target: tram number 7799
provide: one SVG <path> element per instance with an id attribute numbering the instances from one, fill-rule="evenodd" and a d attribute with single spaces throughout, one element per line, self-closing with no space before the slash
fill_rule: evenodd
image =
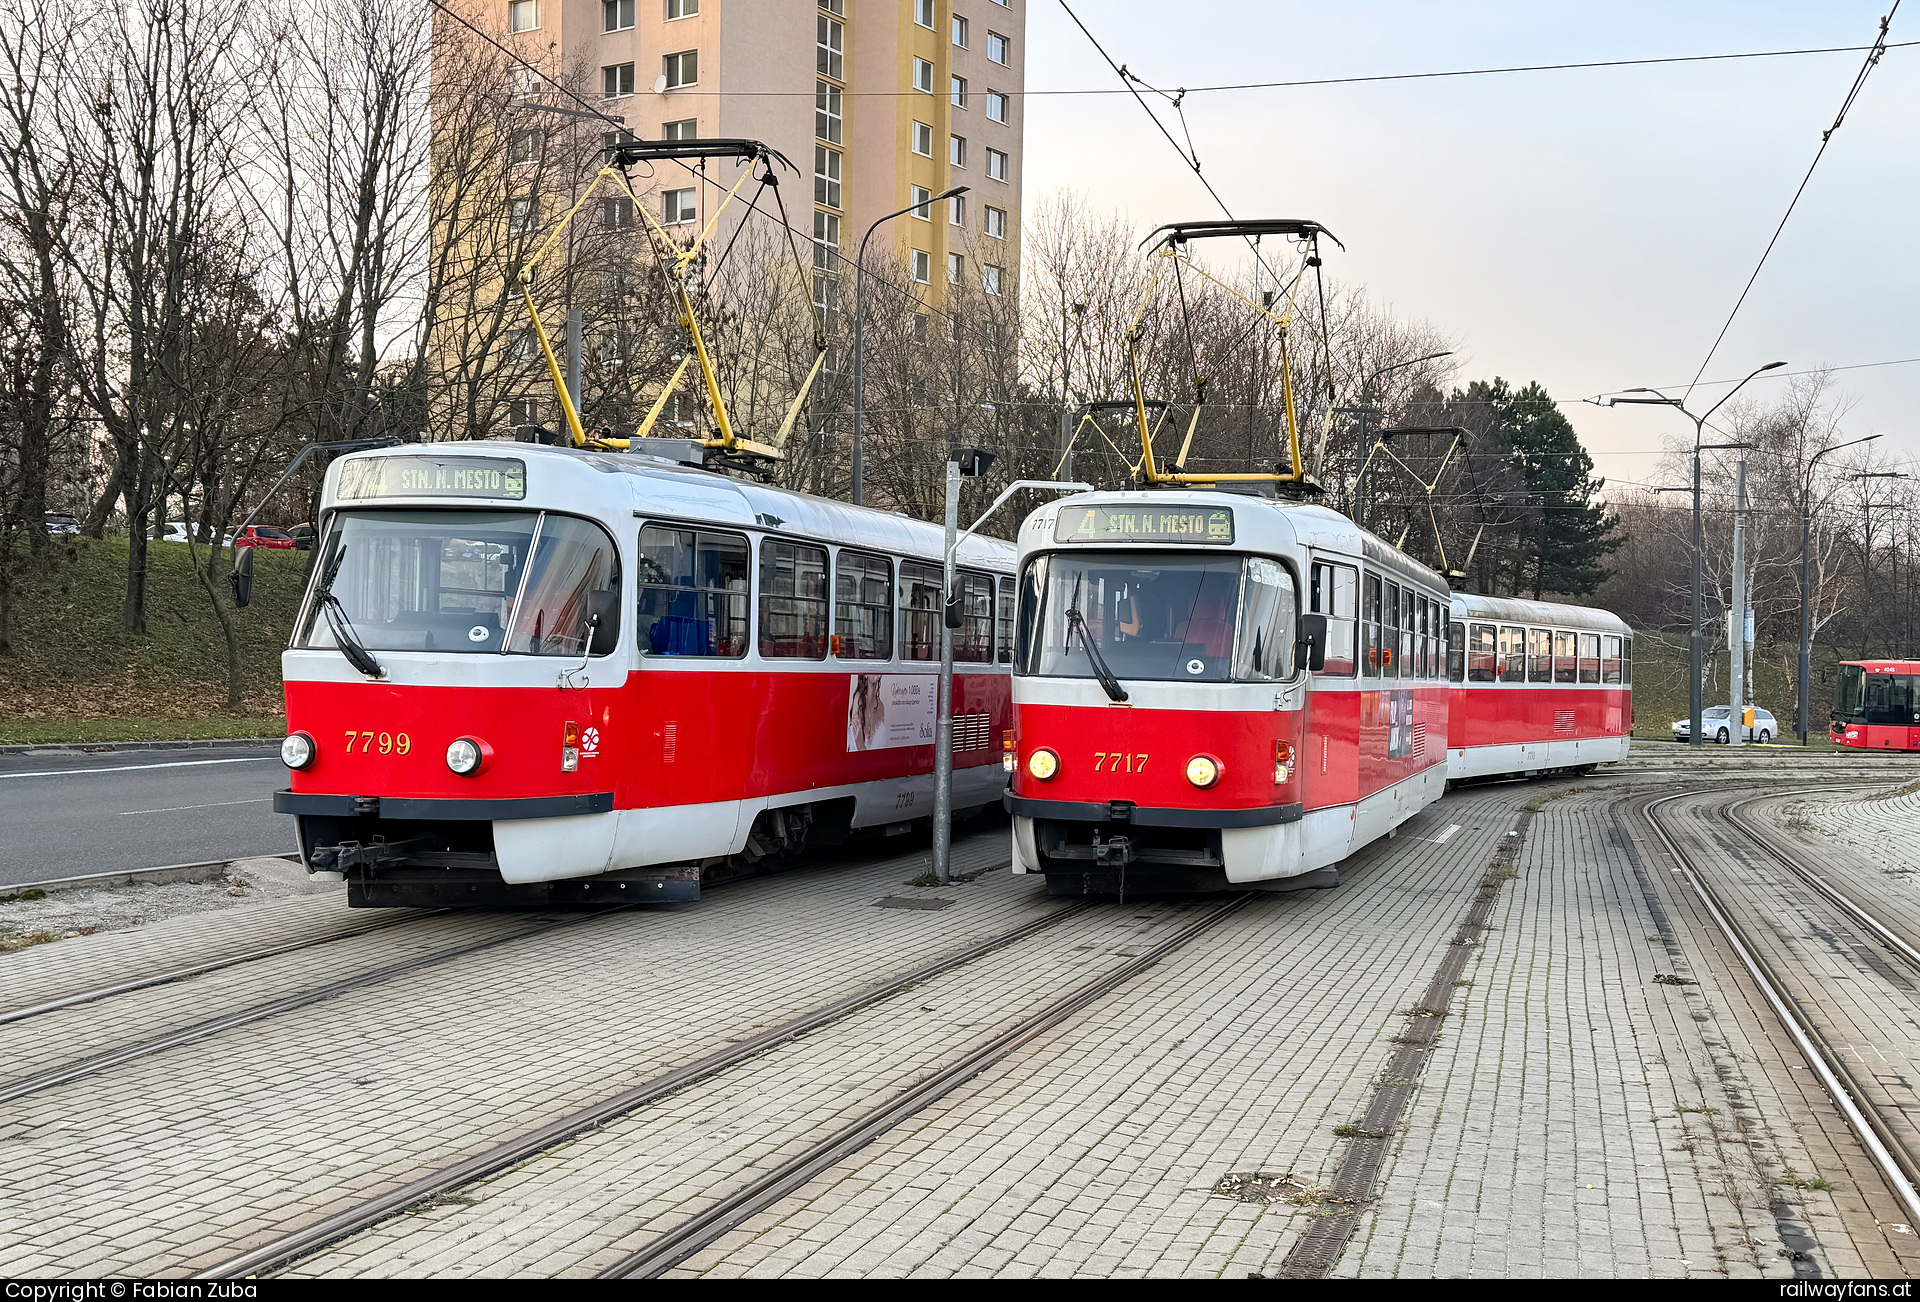
<path id="1" fill-rule="evenodd" d="M 1105 752 L 1095 752 L 1095 773 L 1105 771 L 1109 773 L 1123 771 L 1130 773 L 1143 772 L 1149 759 L 1149 755 L 1145 753 Z"/>

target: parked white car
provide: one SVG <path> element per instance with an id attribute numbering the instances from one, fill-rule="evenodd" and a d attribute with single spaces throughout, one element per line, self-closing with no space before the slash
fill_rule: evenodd
<path id="1" fill-rule="evenodd" d="M 1734 726 L 1731 708 L 1723 705 L 1705 708 L 1702 713 L 1703 734 L 1708 740 L 1720 744 L 1729 744 Z M 1754 707 L 1754 723 L 1745 730 L 1744 741 L 1767 744 L 1779 735 L 1779 728 L 1774 716 L 1765 709 Z M 1676 741 L 1687 741 L 1690 734 L 1690 722 L 1686 718 L 1672 722 L 1672 735 Z"/>

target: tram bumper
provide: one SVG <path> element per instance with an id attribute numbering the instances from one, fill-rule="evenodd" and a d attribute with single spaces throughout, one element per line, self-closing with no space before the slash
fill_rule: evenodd
<path id="1" fill-rule="evenodd" d="M 1242 809 L 1172 809 L 1140 807 L 1128 801 L 1096 802 L 1039 800 L 1007 794 L 1002 803 L 1012 816 L 1014 872 L 1046 874 L 1049 891 L 1056 894 L 1184 893 L 1226 890 L 1305 872 L 1296 832 L 1304 811 L 1299 803 Z"/>

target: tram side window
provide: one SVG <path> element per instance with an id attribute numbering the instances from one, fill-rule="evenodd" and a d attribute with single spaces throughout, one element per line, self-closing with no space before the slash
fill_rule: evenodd
<path id="1" fill-rule="evenodd" d="M 1468 682 L 1497 682 L 1499 665 L 1495 625 L 1475 623 L 1469 626 L 1468 647 Z"/>
<path id="2" fill-rule="evenodd" d="M 893 657 L 893 597 L 891 563 L 884 557 L 842 549 L 836 561 L 834 652 L 842 659 L 887 660 Z"/>
<path id="3" fill-rule="evenodd" d="M 1417 599 L 1411 589 L 1403 589 L 1401 604 L 1401 625 L 1398 662 L 1399 677 L 1411 677 L 1417 674 L 1417 665 L 1415 661 L 1416 631 L 1415 622 Z"/>
<path id="4" fill-rule="evenodd" d="M 1528 681 L 1538 683 L 1552 682 L 1553 673 L 1552 636 L 1551 630 L 1527 629 L 1529 669 Z"/>
<path id="5" fill-rule="evenodd" d="M 1447 627 L 1448 638 L 1447 649 L 1449 680 L 1457 683 L 1466 681 L 1466 635 L 1467 629 L 1466 625 L 1451 620 L 1449 615 Z"/>
<path id="6" fill-rule="evenodd" d="M 1553 681 L 1562 685 L 1578 682 L 1576 641 L 1576 633 L 1564 630 L 1557 630 L 1553 632 L 1554 650 L 1554 662 Z"/>
<path id="7" fill-rule="evenodd" d="M 504 648 L 510 653 L 577 656 L 587 652 L 589 621 L 597 614 L 600 621 L 591 638 L 595 655 L 610 652 L 619 639 L 619 562 L 611 539 L 597 524 L 549 513 L 543 517 L 529 573 L 513 615 L 513 625 Z"/>
<path id="8" fill-rule="evenodd" d="M 1429 598 L 1419 598 L 1419 652 L 1418 677 L 1429 678 L 1433 676 L 1434 657 L 1433 642 L 1433 620 L 1434 604 Z"/>
<path id="9" fill-rule="evenodd" d="M 938 567 L 904 560 L 900 565 L 901 611 L 901 653 L 903 659 L 924 661 L 939 660 L 940 652 L 942 570 Z"/>
<path id="10" fill-rule="evenodd" d="M 1381 664 L 1383 677 L 1397 677 L 1402 671 L 1399 654 L 1400 638 L 1400 607 L 1401 589 L 1397 583 L 1385 583 L 1384 592 L 1381 637 Z"/>
<path id="11" fill-rule="evenodd" d="M 639 641 L 649 655 L 744 658 L 748 647 L 750 558 L 747 540 L 739 535 L 649 526 L 640 531 L 639 560 Z"/>
<path id="12" fill-rule="evenodd" d="M 1250 557 L 1247 562 L 1242 621 L 1231 676 L 1237 680 L 1279 680 L 1291 676 L 1293 640 L 1297 605 L 1293 578 L 1279 563 L 1264 557 Z"/>
<path id="13" fill-rule="evenodd" d="M 1602 683 L 1618 685 L 1622 682 L 1621 657 L 1621 639 L 1615 635 L 1607 635 L 1602 637 L 1601 679 Z"/>
<path id="14" fill-rule="evenodd" d="M 985 663 L 992 660 L 992 636 L 994 613 L 993 581 L 990 576 L 969 571 L 959 571 L 956 575 L 956 585 L 962 612 L 962 627 L 954 631 L 953 654 L 956 662 Z M 937 640 L 939 635 L 936 629 L 935 658 L 939 655 Z"/>
<path id="15" fill-rule="evenodd" d="M 1579 682 L 1584 683 L 1598 683 L 1600 679 L 1600 639 L 1598 634 L 1580 633 L 1579 638 Z"/>
<path id="16" fill-rule="evenodd" d="M 1355 621 L 1358 591 L 1358 573 L 1352 567 L 1316 562 L 1311 568 L 1310 591 L 1310 610 L 1326 616 L 1328 624 L 1322 674 L 1352 676 L 1354 672 Z"/>
<path id="17" fill-rule="evenodd" d="M 766 658 L 825 659 L 828 638 L 827 555 L 826 549 L 764 538 L 760 545 L 759 624 L 759 651 Z"/>
<path id="18" fill-rule="evenodd" d="M 1362 621 L 1364 648 L 1362 670 L 1363 676 L 1378 677 L 1381 672 L 1381 628 L 1382 582 L 1378 575 L 1368 574 L 1365 579 Z"/>
<path id="19" fill-rule="evenodd" d="M 1013 631 L 1015 603 L 1013 579 L 1003 576 L 999 581 L 997 633 L 997 659 L 999 664 L 1012 664 Z"/>
<path id="20" fill-rule="evenodd" d="M 1525 628 L 1502 625 L 1499 629 L 1499 653 L 1501 669 L 1500 678 L 1502 682 L 1524 682 L 1526 678 Z"/>
<path id="21" fill-rule="evenodd" d="M 1622 637 L 1622 681 L 1624 685 L 1632 685 L 1632 637 Z"/>

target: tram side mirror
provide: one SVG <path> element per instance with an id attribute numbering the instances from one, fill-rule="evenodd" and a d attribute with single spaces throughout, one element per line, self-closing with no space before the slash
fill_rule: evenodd
<path id="1" fill-rule="evenodd" d="M 1300 616 L 1300 636 L 1296 648 L 1296 661 L 1310 671 L 1317 672 L 1324 668 L 1328 624 L 1327 615 L 1311 613 Z"/>
<path id="2" fill-rule="evenodd" d="M 254 548 L 248 547 L 240 550 L 234 561 L 229 580 L 235 606 L 243 608 L 250 604 L 251 590 L 253 578 Z"/>
<path id="3" fill-rule="evenodd" d="M 950 630 L 960 630 L 963 626 L 963 611 L 960 597 L 957 595 L 948 599 L 944 608 L 944 626 Z"/>
<path id="4" fill-rule="evenodd" d="M 611 653 L 618 643 L 619 627 L 617 616 L 618 588 L 590 592 L 588 601 L 589 615 L 589 655 L 600 656 Z"/>

